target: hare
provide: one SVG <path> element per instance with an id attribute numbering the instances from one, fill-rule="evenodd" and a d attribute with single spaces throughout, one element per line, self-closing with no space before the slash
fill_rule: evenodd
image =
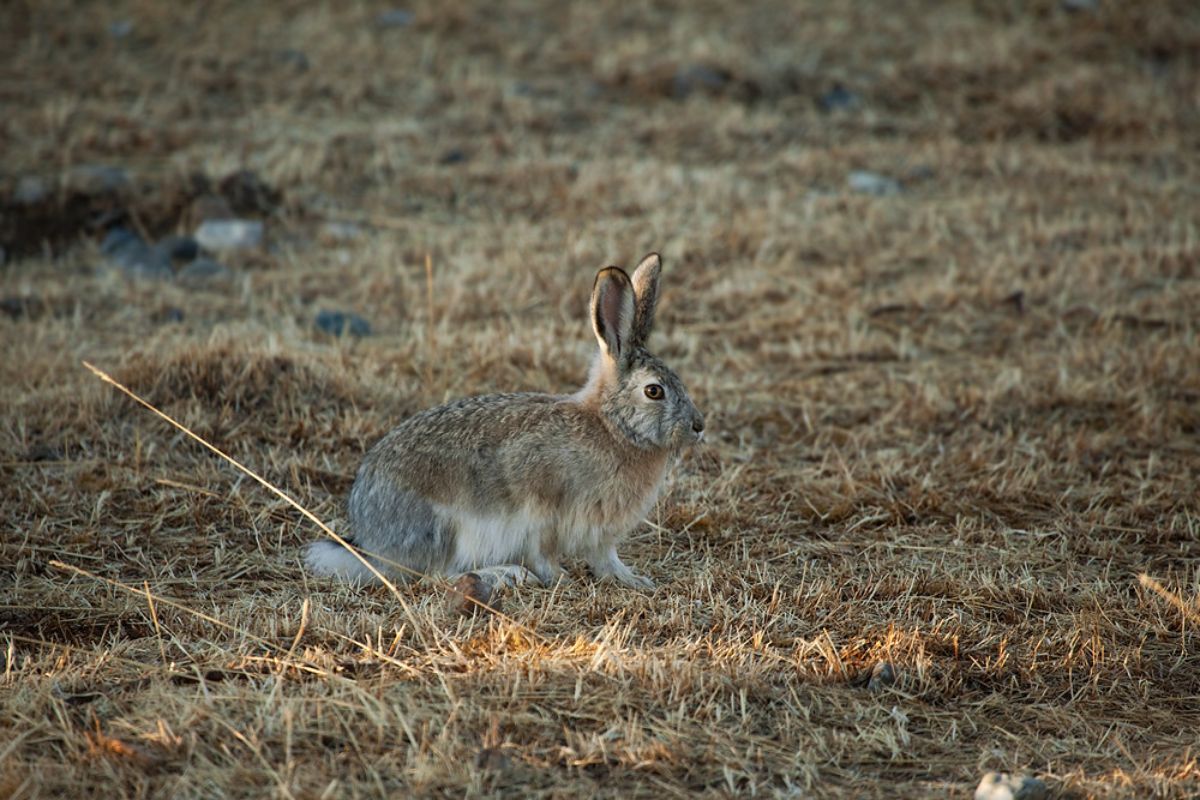
<path id="1" fill-rule="evenodd" d="M 543 585 L 562 577 L 561 557 L 583 558 L 597 579 L 609 577 L 636 589 L 654 589 L 652 580 L 634 573 L 617 555 L 616 543 L 648 514 L 674 455 L 703 439 L 704 421 L 676 373 L 645 349 L 658 300 L 661 258 L 653 252 L 642 260 L 630 278 L 620 267 L 607 267 L 597 273 L 590 300 L 591 323 L 599 345 L 586 384 L 574 394 L 515 393 L 468 397 L 419 413 L 400 424 L 375 445 L 365 457 L 349 495 L 350 542 L 382 573 L 393 573 L 396 562 L 420 573 L 448 575 L 487 568 L 531 571 Z M 314 573 L 368 583 L 376 577 L 357 556 L 331 540 L 310 543 L 304 560 Z"/>

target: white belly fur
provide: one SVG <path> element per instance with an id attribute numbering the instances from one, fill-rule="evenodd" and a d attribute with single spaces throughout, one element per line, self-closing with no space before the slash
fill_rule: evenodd
<path id="1" fill-rule="evenodd" d="M 526 553 L 535 552 L 547 521 L 524 511 L 509 515 L 477 516 L 457 510 L 439 509 L 440 513 L 454 531 L 454 544 L 449 566 L 454 572 L 506 564 L 523 563 L 526 559 Z"/>
<path id="2" fill-rule="evenodd" d="M 595 518 L 596 510 L 577 506 L 553 517 L 528 507 L 512 514 L 480 516 L 445 507 L 437 508 L 437 514 L 455 532 L 453 550 L 447 567 L 452 573 L 495 566 L 536 562 L 543 554 L 552 558 L 577 556 L 585 557 L 614 545 L 617 539 L 644 519 L 658 495 L 657 486 L 635 506 L 621 505 L 600 510 L 602 519 Z M 543 549 L 544 534 L 557 546 L 551 551 Z"/>

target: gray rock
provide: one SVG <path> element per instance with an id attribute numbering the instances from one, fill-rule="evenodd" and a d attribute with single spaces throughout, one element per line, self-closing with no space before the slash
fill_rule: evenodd
<path id="1" fill-rule="evenodd" d="M 835 84 L 832 88 L 818 96 L 817 101 L 818 106 L 824 111 L 829 112 L 854 109 L 860 107 L 861 99 L 858 94 L 845 88 L 839 84 Z"/>
<path id="2" fill-rule="evenodd" d="M 377 26 L 385 29 L 389 28 L 406 27 L 413 21 L 413 14 L 408 11 L 400 9 L 393 9 L 380 13 L 375 20 Z"/>
<path id="3" fill-rule="evenodd" d="M 715 93 L 721 91 L 729 84 L 731 76 L 727 71 L 702 64 L 697 64 L 679 68 L 673 78 L 672 89 L 673 95 L 678 99 L 683 99 L 698 90 L 704 90 Z"/>
<path id="4" fill-rule="evenodd" d="M 39 298 L 21 295 L 10 295 L 0 299 L 0 312 L 15 320 L 24 317 L 38 316 L 43 309 L 43 303 Z"/>
<path id="5" fill-rule="evenodd" d="M 1027 775 L 1011 775 L 1007 773 L 989 772 L 983 777 L 974 794 L 975 800 L 1044 800 L 1048 795 L 1048 788 L 1045 782 Z"/>
<path id="6" fill-rule="evenodd" d="M 88 194 L 115 193 L 125 190 L 130 184 L 129 174 L 124 168 L 108 165 L 80 165 L 71 169 L 66 176 L 66 184 L 68 188 L 81 193 Z"/>
<path id="7" fill-rule="evenodd" d="M 110 36 L 116 39 L 124 39 L 134 32 L 134 23 L 128 19 L 121 19 L 113 21 L 109 24 L 108 29 Z"/>
<path id="8" fill-rule="evenodd" d="M 452 148 L 441 155 L 438 160 L 440 165 L 450 165 L 462 163 L 468 160 L 467 154 L 462 150 L 458 148 Z"/>
<path id="9" fill-rule="evenodd" d="M 108 231 L 100 246 L 102 254 L 109 256 L 135 244 L 144 244 L 138 235 L 129 229 L 122 227 L 116 227 Z"/>
<path id="10" fill-rule="evenodd" d="M 931 180 L 936 177 L 936 170 L 932 167 L 928 165 L 918 165 L 908 170 L 904 177 L 904 184 L 918 183 Z"/>
<path id="11" fill-rule="evenodd" d="M 13 193 L 13 201 L 19 205 L 34 205 L 44 201 L 49 194 L 44 180 L 37 176 L 30 175 L 20 177 Z"/>
<path id="12" fill-rule="evenodd" d="M 136 250 L 126 251 L 110 260 L 118 266 L 130 277 L 143 280 L 169 280 L 174 277 L 174 273 L 169 262 L 147 246 Z"/>
<path id="13" fill-rule="evenodd" d="M 217 252 L 252 249 L 260 247 L 263 241 L 264 227 L 262 221 L 241 219 L 209 219 L 201 223 L 195 234 L 195 239 L 204 250 Z"/>
<path id="14" fill-rule="evenodd" d="M 848 175 L 847 184 L 850 189 L 856 192 L 880 196 L 896 195 L 903 191 L 900 183 L 894 179 L 880 174 L 868 171 L 853 171 Z"/>
<path id="15" fill-rule="evenodd" d="M 191 261 L 199 256 L 199 244 L 193 237 L 178 235 L 169 235 L 154 245 L 156 251 L 163 253 L 170 259 L 174 261 Z"/>
<path id="16" fill-rule="evenodd" d="M 895 684 L 897 679 L 897 674 L 895 668 L 890 662 L 883 661 L 876 664 L 872 670 L 867 686 L 869 691 L 874 692 L 879 692 Z"/>
<path id="17" fill-rule="evenodd" d="M 185 314 L 183 310 L 175 306 L 169 306 L 154 315 L 154 319 L 161 323 L 179 323 L 183 322 L 185 318 Z"/>
<path id="18" fill-rule="evenodd" d="M 193 288 L 229 280 L 232 276 L 232 271 L 218 262 L 209 258 L 201 257 L 184 266 L 176 275 L 177 281 L 182 285 Z"/>
<path id="19" fill-rule="evenodd" d="M 139 279 L 170 280 L 174 274 L 169 257 L 148 245 L 135 233 L 125 228 L 114 228 L 106 236 L 100 247 L 108 262 L 119 268 L 128 276 Z"/>
<path id="20" fill-rule="evenodd" d="M 1063 10 L 1069 13 L 1089 13 L 1098 10 L 1099 6 L 1099 0 L 1061 0 L 1060 5 Z"/>
<path id="21" fill-rule="evenodd" d="M 294 68 L 296 72 L 306 72 L 311 66 L 310 61 L 306 54 L 300 50 L 289 48 L 279 51 L 276 55 L 276 60 L 280 63 Z"/>
<path id="22" fill-rule="evenodd" d="M 341 336 L 348 333 L 352 336 L 358 337 L 369 336 L 371 332 L 371 326 L 367 320 L 354 313 L 328 310 L 322 310 L 316 315 L 315 324 L 318 329 L 335 336 Z"/>

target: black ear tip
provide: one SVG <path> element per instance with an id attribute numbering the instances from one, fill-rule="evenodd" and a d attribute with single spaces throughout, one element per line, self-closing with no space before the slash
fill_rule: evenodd
<path id="1" fill-rule="evenodd" d="M 598 286 L 603 280 L 615 280 L 623 284 L 628 284 L 630 279 L 626 272 L 618 266 L 608 266 L 598 271 L 595 282 Z"/>

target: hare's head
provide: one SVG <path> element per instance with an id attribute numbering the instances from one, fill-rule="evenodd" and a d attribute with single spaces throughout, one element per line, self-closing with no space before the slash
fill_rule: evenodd
<path id="1" fill-rule="evenodd" d="M 635 445 L 645 448 L 679 449 L 703 439 L 704 421 L 677 374 L 645 348 L 652 328 L 659 289 L 661 258 L 653 253 L 644 258 L 634 272 L 632 279 L 618 267 L 603 268 L 596 277 L 590 305 L 592 323 L 599 345 L 599 352 L 585 393 L 594 394 L 604 414 Z"/>

